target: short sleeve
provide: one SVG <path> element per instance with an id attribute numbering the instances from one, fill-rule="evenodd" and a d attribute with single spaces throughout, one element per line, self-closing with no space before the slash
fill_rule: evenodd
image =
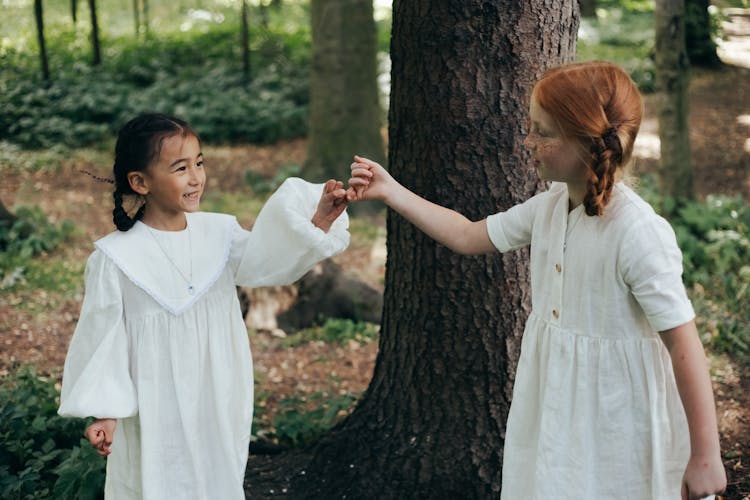
<path id="1" fill-rule="evenodd" d="M 505 211 L 487 217 L 486 224 L 489 237 L 494 246 L 501 252 L 505 252 L 528 246 L 531 242 L 534 219 L 539 206 L 549 197 L 549 192 L 542 192 L 520 204 L 516 205 Z"/>
<path id="2" fill-rule="evenodd" d="M 288 178 L 268 200 L 259 214 L 251 232 L 236 224 L 229 264 L 233 268 L 236 285 L 254 287 L 290 284 L 298 280 L 318 262 L 335 255 L 347 248 L 350 237 L 348 230 L 349 222 L 346 210 L 339 216 L 327 233 L 314 225 L 311 221 L 323 191 L 323 184 L 312 184 L 298 178 Z"/>
<path id="3" fill-rule="evenodd" d="M 641 307 L 653 329 L 658 332 L 670 329 L 686 323 L 696 317 L 682 281 L 682 255 L 677 243 L 674 231 L 666 220 L 656 214 L 631 227 L 625 235 L 618 260 L 622 278 L 629 287 L 634 297 Z"/>
<path id="4" fill-rule="evenodd" d="M 124 418 L 137 414 L 137 393 L 130 374 L 128 341 L 124 323 L 122 297 L 118 271 L 114 263 L 98 250 L 89 257 L 85 270 L 85 295 L 78 322 L 69 347 L 64 367 L 59 415 L 70 417 Z"/>

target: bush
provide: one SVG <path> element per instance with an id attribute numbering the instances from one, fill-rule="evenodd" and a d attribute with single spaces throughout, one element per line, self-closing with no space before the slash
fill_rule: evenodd
<path id="1" fill-rule="evenodd" d="M 53 381 L 39 376 L 30 368 L 23 368 L 0 380 L 0 440 L 4 444 L 0 449 L 0 497 L 18 499 L 56 499 L 60 498 L 97 499 L 102 497 L 104 479 L 105 461 L 81 435 L 87 424 L 87 420 L 62 418 L 56 414 L 59 394 Z"/>
<path id="2" fill-rule="evenodd" d="M 0 289 L 10 288 L 23 278 L 32 258 L 36 255 L 53 250 L 73 232 L 73 223 L 66 220 L 61 223 L 59 227 L 49 222 L 39 207 L 21 207 L 16 210 L 16 220 L 11 224 L 0 222 L 0 277 Z"/>
<path id="3" fill-rule="evenodd" d="M 354 341 L 364 344 L 377 339 L 380 326 L 366 322 L 355 322 L 349 319 L 328 318 L 323 325 L 309 328 L 300 331 L 283 339 L 282 346 L 289 348 L 311 341 L 321 341 L 341 345 L 350 341 Z"/>
<path id="4" fill-rule="evenodd" d="M 739 196 L 710 195 L 701 201 L 690 201 L 678 204 L 674 200 L 658 196 L 653 179 L 647 177 L 642 180 L 639 191 L 656 209 L 672 214 L 669 218 L 675 231 L 678 243 L 683 253 L 684 279 L 696 309 L 700 330 L 704 331 L 703 340 L 716 351 L 747 355 L 750 351 L 750 310 L 745 306 L 750 298 L 750 205 Z"/>
<path id="5" fill-rule="evenodd" d="M 269 143 L 303 136 L 306 132 L 309 78 L 310 36 L 306 27 L 291 32 L 254 28 L 251 82 L 244 82 L 235 25 L 214 27 L 206 32 L 169 33 L 143 41 L 128 36 L 106 41 L 107 50 L 101 67 L 93 68 L 83 61 L 88 57 L 76 43 L 79 35 L 64 31 L 53 32 L 47 37 L 51 53 L 65 54 L 53 69 L 52 82 L 41 82 L 37 73 L 36 55 L 9 50 L 0 54 L 0 60 L 14 63 L 0 66 L 0 138 L 27 148 L 47 148 L 57 144 L 75 147 L 90 145 L 113 136 L 126 121 L 141 112 L 158 111 L 178 115 L 188 120 L 206 141 L 217 143 L 240 141 L 258 143 Z"/>

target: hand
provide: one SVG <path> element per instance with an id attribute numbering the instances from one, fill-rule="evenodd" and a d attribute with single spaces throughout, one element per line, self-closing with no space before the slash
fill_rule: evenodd
<path id="1" fill-rule="evenodd" d="M 99 454 L 103 456 L 108 456 L 111 452 L 110 448 L 113 441 L 113 435 L 115 431 L 116 423 L 116 419 L 98 419 L 86 428 L 85 435 L 92 445 L 97 449 Z"/>
<path id="2" fill-rule="evenodd" d="M 312 223 L 321 229 L 325 232 L 329 231 L 333 223 L 341 214 L 345 209 L 349 201 L 347 197 L 347 191 L 343 189 L 343 183 L 335 180 L 328 180 L 325 184 L 322 195 L 315 213 L 312 218 Z"/>
<path id="3" fill-rule="evenodd" d="M 696 456 L 691 456 L 685 471 L 683 478 L 681 495 L 683 500 L 698 500 L 711 495 L 723 493 L 726 487 L 727 482 L 726 473 L 720 455 L 716 454 L 714 457 Z"/>
<path id="4" fill-rule="evenodd" d="M 387 196 L 395 189 L 396 182 L 393 178 L 382 166 L 375 162 L 366 158 L 354 156 L 355 162 L 351 164 L 351 172 L 352 176 L 349 180 L 349 188 L 347 191 L 347 198 L 351 201 L 378 200 L 386 201 Z"/>

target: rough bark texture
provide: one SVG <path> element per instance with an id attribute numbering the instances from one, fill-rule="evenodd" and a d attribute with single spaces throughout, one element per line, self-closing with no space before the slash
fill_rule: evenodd
<path id="1" fill-rule="evenodd" d="M 656 85 L 658 96 L 657 112 L 659 123 L 659 133 L 661 144 L 660 182 L 662 193 L 677 199 L 685 199 L 693 197 L 693 186 L 688 125 L 688 100 L 689 66 L 685 42 L 685 23 L 684 2 L 680 0 L 657 0 L 655 6 L 655 57 Z"/>
<path id="2" fill-rule="evenodd" d="M 345 176 L 355 152 L 382 162 L 384 158 L 383 141 L 380 133 L 381 117 L 377 86 L 376 49 L 376 35 L 372 0 L 311 0 L 311 16 L 313 43 L 310 106 L 310 119 L 308 160 L 305 169 L 305 177 L 317 181 Z"/>
<path id="3" fill-rule="evenodd" d="M 500 490 L 504 432 L 523 326 L 530 308 L 528 251 L 464 258 L 433 242 L 395 213 L 388 214 L 388 256 L 380 348 L 372 383 L 352 415 L 306 452 L 313 457 L 306 465 L 297 453 L 285 468 L 277 458 L 256 458 L 255 468 L 248 476 L 250 485 L 276 474 L 284 488 L 279 497 L 302 498 L 497 498 Z M 524 201 L 540 188 L 522 141 L 527 131 L 528 96 L 535 80 L 549 67 L 573 59 L 578 22 L 577 0 L 448 0 L 441 2 L 397 0 L 394 4 L 389 156 L 392 173 L 406 186 L 433 201 L 454 208 L 476 220 Z M 261 486 L 250 495 L 274 496 Z"/>

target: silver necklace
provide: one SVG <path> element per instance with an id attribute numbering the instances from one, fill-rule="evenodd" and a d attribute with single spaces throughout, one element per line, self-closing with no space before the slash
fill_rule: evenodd
<path id="1" fill-rule="evenodd" d="M 190 271 L 189 280 L 176 263 L 171 259 L 157 238 L 150 226 L 146 225 L 146 227 L 163 254 L 166 258 L 178 272 L 188 285 L 187 290 L 190 295 L 194 295 L 195 289 L 192 280 L 193 276 L 192 261 L 192 249 L 190 229 L 189 223 L 187 226 L 187 230 L 189 245 L 189 253 Z"/>
<path id="2" fill-rule="evenodd" d="M 564 253 L 567 247 L 568 238 L 570 234 L 577 224 L 582 217 L 583 210 L 581 209 L 578 214 L 578 215 L 572 224 L 566 226 L 565 236 L 563 246 Z"/>

